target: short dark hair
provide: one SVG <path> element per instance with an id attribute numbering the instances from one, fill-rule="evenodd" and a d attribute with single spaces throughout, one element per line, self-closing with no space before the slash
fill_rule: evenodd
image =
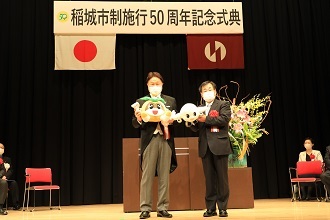
<path id="1" fill-rule="evenodd" d="M 214 90 L 218 89 L 217 88 L 216 84 L 212 81 L 204 81 L 199 87 L 199 91 L 201 94 L 202 90 L 202 86 L 203 87 L 208 84 L 211 84 Z"/>
<path id="2" fill-rule="evenodd" d="M 310 137 L 306 137 L 304 140 L 305 143 L 306 140 L 310 140 L 312 144 L 314 144 L 314 140 Z"/>
<path id="3" fill-rule="evenodd" d="M 155 77 L 159 78 L 162 82 L 163 84 L 164 82 L 162 75 L 158 72 L 149 72 L 146 79 L 146 83 L 148 83 L 148 82 L 151 78 Z"/>

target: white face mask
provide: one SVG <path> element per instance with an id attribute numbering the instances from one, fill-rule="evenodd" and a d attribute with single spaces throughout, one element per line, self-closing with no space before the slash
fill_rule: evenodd
<path id="1" fill-rule="evenodd" d="M 4 149 L 0 148 L 0 155 L 3 155 L 4 151 Z"/>
<path id="2" fill-rule="evenodd" d="M 312 148 L 312 144 L 304 144 L 304 147 L 307 149 L 311 149 Z"/>
<path id="3" fill-rule="evenodd" d="M 204 92 L 202 96 L 205 101 L 205 102 L 209 103 L 213 101 L 215 99 L 215 95 L 214 91 L 206 91 L 208 92 Z"/>
<path id="4" fill-rule="evenodd" d="M 162 86 L 148 86 L 148 89 L 151 95 L 157 97 L 162 91 Z"/>

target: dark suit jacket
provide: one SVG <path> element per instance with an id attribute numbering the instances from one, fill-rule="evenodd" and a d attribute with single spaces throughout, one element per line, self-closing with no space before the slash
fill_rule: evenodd
<path id="1" fill-rule="evenodd" d="M 143 154 L 146 148 L 150 142 L 153 136 L 153 134 L 156 128 L 158 123 L 156 122 L 147 122 L 138 123 L 137 119 L 134 114 L 132 120 L 132 125 L 136 128 L 140 128 L 141 133 L 140 146 L 140 154 L 141 152 L 140 161 L 140 165 L 142 164 L 143 156 Z M 171 163 L 170 172 L 172 172 L 176 169 L 177 165 L 176 155 L 175 151 L 174 138 L 173 136 L 174 130 L 172 125 L 168 126 L 170 134 L 170 138 L 167 140 L 169 145 L 171 148 L 172 152 Z M 160 96 L 166 101 L 165 105 L 170 111 L 175 110 L 176 110 L 176 100 L 172 97 L 164 95 Z M 137 102 L 142 106 L 145 101 L 138 99 Z M 163 130 L 163 127 L 161 123 L 159 123 L 162 130 Z"/>
<path id="2" fill-rule="evenodd" d="M 4 163 L 2 165 L 1 163 L 0 167 L 0 178 L 3 178 L 1 177 L 6 176 L 7 179 L 10 179 L 11 178 L 13 174 L 13 170 L 11 162 L 11 159 L 8 157 L 3 157 L 3 159 L 2 157 Z M 4 164 L 5 163 L 9 163 L 10 165 L 10 167 L 7 172 L 4 166 Z"/>
<path id="3" fill-rule="evenodd" d="M 330 170 L 330 146 L 327 146 L 326 149 L 325 158 L 324 156 L 324 161 L 326 169 L 326 170 Z"/>
<path id="4" fill-rule="evenodd" d="M 199 146 L 199 156 L 204 157 L 207 151 L 207 147 L 209 146 L 211 152 L 215 155 L 228 155 L 232 153 L 232 150 L 229 138 L 228 131 L 229 128 L 228 125 L 231 118 L 231 114 L 230 103 L 226 101 L 215 99 L 213 103 L 210 108 L 208 117 L 206 115 L 206 121 L 203 123 L 200 122 L 190 128 L 194 131 L 199 131 L 199 140 L 198 138 Z M 209 113 L 213 110 L 217 111 L 220 115 L 217 117 L 211 117 Z M 212 132 L 211 129 L 212 127 L 220 130 L 216 132 Z"/>

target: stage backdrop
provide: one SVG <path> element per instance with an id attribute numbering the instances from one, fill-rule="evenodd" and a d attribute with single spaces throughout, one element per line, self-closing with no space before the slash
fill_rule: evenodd
<path id="1" fill-rule="evenodd" d="M 303 138 L 311 135 L 315 140 L 315 148 L 324 152 L 325 146 L 329 144 L 329 93 L 328 89 L 330 48 L 328 37 L 330 22 L 328 16 L 330 0 L 309 0 L 303 1 L 295 0 L 243 1 L 245 70 L 188 70 L 187 59 L 186 36 L 173 34 L 163 35 L 117 34 L 116 39 L 116 70 L 98 71 L 54 71 L 53 0 L 2 1 L 2 17 L 6 19 L 2 23 L 0 41 L 2 56 L 0 60 L 0 140 L 6 147 L 5 154 L 12 157 L 22 199 L 25 167 L 52 167 L 54 183 L 61 185 L 61 205 L 69 205 L 105 203 L 122 203 L 122 138 L 139 137 L 139 131 L 131 126 L 132 109 L 130 105 L 138 98 L 147 94 L 145 79 L 148 71 L 159 71 L 165 78 L 164 93 L 176 97 L 179 108 L 187 102 L 198 103 L 199 99 L 198 86 L 205 80 L 213 80 L 219 87 L 228 84 L 233 80 L 241 85 L 238 99 L 242 99 L 245 95 L 260 93 L 264 96 L 271 93 L 273 103 L 271 111 L 263 125 L 271 134 L 261 138 L 256 146 L 251 148 L 248 164 L 252 167 L 255 198 L 289 198 L 290 190 L 288 167 L 294 165 L 298 158 L 298 153 L 303 150 Z M 197 136 L 180 124 L 174 133 L 178 137 Z M 229 96 L 233 97 L 237 91 L 231 85 L 228 90 Z M 44 204 L 48 204 L 45 197 Z"/>

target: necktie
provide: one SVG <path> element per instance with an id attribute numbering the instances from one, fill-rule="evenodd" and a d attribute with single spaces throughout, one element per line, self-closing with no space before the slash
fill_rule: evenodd
<path id="1" fill-rule="evenodd" d="M 208 115 L 211 105 L 212 104 L 206 104 L 206 108 L 207 107 L 205 114 L 206 112 L 206 115 Z"/>

